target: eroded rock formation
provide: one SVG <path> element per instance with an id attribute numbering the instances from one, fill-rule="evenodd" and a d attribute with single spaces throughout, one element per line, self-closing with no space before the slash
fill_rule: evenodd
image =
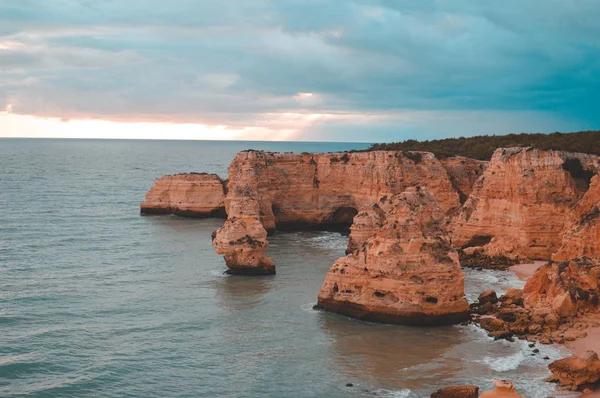
<path id="1" fill-rule="evenodd" d="M 430 191 L 423 187 L 410 187 L 403 193 L 386 198 L 390 210 L 383 216 L 382 226 L 355 251 L 345 257 L 338 259 L 328 272 L 318 296 L 317 308 L 371 321 L 416 325 L 437 325 L 458 323 L 467 319 L 469 315 L 468 305 L 464 297 L 464 282 L 456 252 L 450 245 L 444 228 L 445 212 L 438 205 Z"/>
<path id="2" fill-rule="evenodd" d="M 413 152 L 371 152 L 315 154 L 274 153 L 250 150 L 238 153 L 229 168 L 228 193 L 224 201 L 230 219 L 238 217 L 233 209 L 245 207 L 240 204 L 250 200 L 259 210 L 244 214 L 247 225 L 252 217 L 261 224 L 267 232 L 289 229 L 328 229 L 348 230 L 359 210 L 371 208 L 376 202 L 383 206 L 390 196 L 400 193 L 410 186 L 424 185 L 432 192 L 444 213 L 455 213 L 460 207 L 459 195 L 442 164 L 431 153 Z M 231 233 L 224 227 L 216 232 L 215 245 L 220 253 L 230 253 L 238 243 L 247 255 L 254 249 L 260 252 L 255 256 L 229 256 L 228 266 L 250 270 L 250 264 L 241 264 L 245 258 L 264 258 L 264 244 L 252 249 L 248 244 L 221 235 Z M 364 227 L 362 237 L 358 231 L 353 233 L 356 244 L 351 242 L 349 250 L 357 248 L 360 241 L 373 234 L 378 222 L 368 219 L 370 215 L 364 219 L 364 225 L 360 225 L 361 216 L 356 221 L 356 229 Z M 252 237 L 255 241 L 264 241 L 261 237 Z M 369 227 L 371 221 L 376 222 Z"/>
<path id="3" fill-rule="evenodd" d="M 496 150 L 489 166 L 475 185 L 469 198 L 464 205 L 459 216 L 455 217 L 452 224 L 452 243 L 462 248 L 467 255 L 480 255 L 487 256 L 483 262 L 493 262 L 494 258 L 525 259 L 548 259 L 562 246 L 562 234 L 571 214 L 570 209 L 578 203 L 588 190 L 592 175 L 598 170 L 600 160 L 597 156 L 556 151 L 548 151 L 529 148 L 510 148 Z"/>
<path id="4" fill-rule="evenodd" d="M 266 275 L 275 273 L 275 266 L 272 260 L 265 254 L 265 250 L 268 245 L 267 238 L 267 232 L 259 220 L 259 203 L 248 197 L 229 203 L 228 218 L 223 226 L 213 233 L 213 245 L 217 253 L 223 255 L 230 274 L 249 275 Z"/>
<path id="5" fill-rule="evenodd" d="M 226 217 L 224 204 L 225 190 L 225 182 L 215 174 L 199 173 L 185 173 L 187 174 L 168 175 L 157 179 L 153 187 L 146 193 L 145 202 L 141 203 L 140 210 L 142 214 L 174 214 L 182 216 L 195 217 Z"/>

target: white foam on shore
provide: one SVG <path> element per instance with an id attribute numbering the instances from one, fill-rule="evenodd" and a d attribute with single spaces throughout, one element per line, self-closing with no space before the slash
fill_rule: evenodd
<path id="1" fill-rule="evenodd" d="M 516 353 L 508 356 L 502 357 L 485 357 L 480 361 L 475 361 L 486 364 L 491 370 L 498 372 L 505 372 L 517 369 L 520 365 L 525 359 L 524 353 L 520 351 Z"/>

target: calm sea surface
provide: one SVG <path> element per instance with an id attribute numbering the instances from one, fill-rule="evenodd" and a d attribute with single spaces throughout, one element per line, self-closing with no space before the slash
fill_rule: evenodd
<path id="1" fill-rule="evenodd" d="M 545 355 L 555 359 L 562 355 L 552 347 L 540 347 L 541 353 L 533 356 L 526 343 L 494 342 L 475 327 L 415 328 L 372 324 L 311 310 L 325 274 L 334 260 L 343 254 L 348 238 L 332 232 L 279 233 L 271 238 L 268 250 L 279 270 L 274 277 L 248 278 L 224 275 L 225 263 L 212 250 L 210 234 L 222 224 L 222 220 L 191 220 L 172 216 L 140 217 L 139 204 L 156 177 L 179 172 L 206 171 L 226 176 L 226 168 L 237 151 L 250 148 L 277 151 L 332 151 L 363 148 L 366 144 L 314 143 L 108 141 L 0 139 L 0 396 L 70 397 L 425 397 L 441 386 L 470 382 L 489 390 L 494 379 L 511 379 L 528 398 L 553 396 L 553 386 L 541 381 L 547 375 Z M 523 286 L 510 273 L 466 271 L 468 299 L 491 287 L 501 291 L 512 286 Z"/>

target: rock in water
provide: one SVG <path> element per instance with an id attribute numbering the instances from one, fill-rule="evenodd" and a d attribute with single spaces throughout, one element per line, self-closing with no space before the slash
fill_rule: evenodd
<path id="1" fill-rule="evenodd" d="M 215 174 L 199 173 L 187 173 L 185 174 L 170 175 L 157 179 L 154 186 L 146 193 L 145 202 L 141 203 L 140 210 L 142 214 L 174 214 L 182 216 L 205 218 L 206 217 L 226 217 L 224 201 L 225 193 L 225 181 Z"/>
<path id="2" fill-rule="evenodd" d="M 496 387 L 495 390 L 485 391 L 479 398 L 525 398 L 515 392 L 515 388 L 512 382 L 504 380 L 497 380 L 492 384 Z"/>
<path id="3" fill-rule="evenodd" d="M 217 253 L 223 255 L 230 274 L 245 275 L 266 275 L 275 273 L 275 266 L 272 260 L 265 254 L 265 250 L 268 245 L 267 238 L 267 232 L 258 219 L 259 210 L 258 203 L 251 199 L 243 199 L 229 204 L 229 216 L 224 225 L 213 234 L 213 245 Z"/>
<path id="4" fill-rule="evenodd" d="M 324 284 L 319 292 L 317 307 L 326 310 L 370 321 L 411 325 L 425 325 L 429 326 L 459 323 L 469 318 L 469 306 L 464 297 L 464 281 L 456 252 L 449 244 L 443 221 L 445 217 L 444 211 L 438 206 L 431 192 L 424 187 L 408 188 L 404 193 L 387 198 L 391 203 L 381 227 L 356 251 L 337 260 L 326 275 Z"/>
<path id="5" fill-rule="evenodd" d="M 457 386 L 442 388 L 431 394 L 430 398 L 478 398 L 479 387 L 474 385 L 465 385 L 461 386 Z"/>
<path id="6" fill-rule="evenodd" d="M 600 381 L 600 361 L 596 352 L 592 351 L 587 351 L 579 357 L 573 356 L 556 361 L 550 364 L 549 368 L 552 374 L 546 381 L 558 382 L 561 387 L 567 389 L 574 391 L 581 390 Z"/>

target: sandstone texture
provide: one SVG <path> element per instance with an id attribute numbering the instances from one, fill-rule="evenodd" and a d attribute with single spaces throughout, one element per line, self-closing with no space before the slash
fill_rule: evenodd
<path id="1" fill-rule="evenodd" d="M 600 175 L 596 174 L 591 180 L 590 187 L 571 213 L 563 234 L 560 249 L 551 257 L 556 261 L 563 261 L 586 256 L 591 257 L 600 257 Z"/>
<path id="2" fill-rule="evenodd" d="M 464 283 L 456 251 L 450 246 L 444 226 L 445 212 L 437 203 L 432 192 L 424 187 L 413 187 L 400 194 L 387 197 L 385 203 L 379 202 L 380 207 L 389 207 L 382 220 L 382 226 L 355 251 L 345 257 L 338 259 L 328 272 L 318 296 L 317 308 L 371 321 L 412 325 L 438 325 L 459 323 L 469 318 L 469 307 L 464 297 Z"/>
<path id="3" fill-rule="evenodd" d="M 228 211 L 228 218 L 223 226 L 213 233 L 213 245 L 217 253 L 223 255 L 230 274 L 245 275 L 266 275 L 275 273 L 275 266 L 272 260 L 264 253 L 268 245 L 267 238 L 267 232 L 259 220 L 259 205 L 254 199 L 244 198 L 230 203 Z"/>
<path id="4" fill-rule="evenodd" d="M 157 179 L 153 187 L 146 193 L 145 200 L 140 206 L 141 214 L 173 214 L 191 217 L 226 217 L 224 203 L 226 183 L 215 174 L 197 173 L 187 173 L 185 174 L 170 175 Z"/>
<path id="5" fill-rule="evenodd" d="M 469 197 L 476 182 L 488 167 L 489 162 L 459 156 L 443 158 L 440 160 L 443 166 L 446 170 L 454 187 L 457 191 L 459 195 L 461 203 L 464 203 Z"/>
<path id="6" fill-rule="evenodd" d="M 273 263 L 263 255 L 266 244 L 262 229 L 238 227 L 234 231 L 248 231 L 254 245 L 260 241 L 260 245 L 252 246 L 245 240 L 238 242 L 240 232 L 232 233 L 231 222 L 243 213 L 244 225 L 260 223 L 268 234 L 278 230 L 309 229 L 348 230 L 359 211 L 370 209 L 376 212 L 375 204 L 385 207 L 385 203 L 393 196 L 412 186 L 423 185 L 432 192 L 444 214 L 456 213 L 460 207 L 460 197 L 441 162 L 432 153 L 386 151 L 316 154 L 275 153 L 249 150 L 238 153 L 229 167 L 228 192 L 224 200 L 226 210 L 229 217 L 225 226 L 216 232 L 214 243 L 218 253 L 228 253 L 227 266 L 248 270 L 256 264 Z M 379 224 L 376 219 L 370 220 L 375 214 L 358 217 L 348 251 L 356 250 L 377 229 Z M 232 255 L 237 244 L 244 255 Z M 252 210 L 248 211 L 245 206 L 251 202 Z M 253 230 L 260 235 L 251 236 Z"/>
<path id="7" fill-rule="evenodd" d="M 574 356 L 556 361 L 550 364 L 549 368 L 552 374 L 546 381 L 557 382 L 561 389 L 576 391 L 580 391 L 584 389 L 597 387 L 597 385 L 600 380 L 600 360 L 596 352 L 592 351 L 588 351 L 580 356 Z"/>
<path id="8" fill-rule="evenodd" d="M 435 392 L 431 394 L 430 398 L 479 398 L 479 387 L 474 385 L 464 385 L 462 386 L 456 386 L 448 387 L 440 389 Z"/>
<path id="9" fill-rule="evenodd" d="M 599 157 L 591 155 L 529 148 L 509 148 L 496 150 L 486 170 L 474 185 L 471 195 L 465 203 L 460 213 L 452 222 L 452 243 L 463 250 L 465 257 L 477 255 L 483 256 L 481 263 L 492 262 L 497 258 L 510 260 L 537 259 L 547 260 L 563 246 L 563 233 L 572 215 L 571 211 L 586 194 L 590 186 L 591 178 L 599 167 Z"/>

